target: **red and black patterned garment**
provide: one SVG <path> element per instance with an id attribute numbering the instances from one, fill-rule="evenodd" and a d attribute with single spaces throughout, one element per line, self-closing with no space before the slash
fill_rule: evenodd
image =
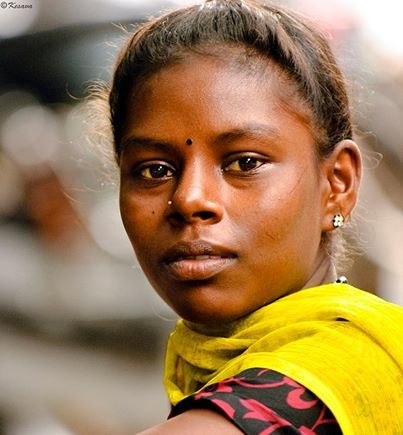
<path id="1" fill-rule="evenodd" d="M 243 371 L 238 375 L 207 387 L 200 392 L 183 400 L 172 409 L 170 417 L 177 415 L 194 408 L 209 408 L 221 413 L 235 424 L 240 430 L 249 435 L 289 435 L 293 434 L 310 435 L 339 435 L 343 433 L 333 415 L 326 405 L 311 392 L 301 385 L 289 378 L 275 371 L 264 369 L 255 368 Z"/>

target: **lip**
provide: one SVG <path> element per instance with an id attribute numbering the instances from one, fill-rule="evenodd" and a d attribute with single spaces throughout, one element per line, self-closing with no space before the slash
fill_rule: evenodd
<path id="1" fill-rule="evenodd" d="M 174 245 L 165 252 L 163 256 L 163 264 L 172 278 L 182 281 L 205 280 L 211 278 L 230 266 L 236 261 L 236 255 L 226 248 L 203 240 L 197 240 L 188 242 L 180 242 Z"/>

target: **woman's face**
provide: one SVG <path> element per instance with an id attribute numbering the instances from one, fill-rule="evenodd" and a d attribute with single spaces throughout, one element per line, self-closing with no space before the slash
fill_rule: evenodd
<path id="1" fill-rule="evenodd" d="M 310 279 L 322 261 L 324 255 L 320 246 L 326 204 L 325 181 L 315 156 L 314 141 L 309 127 L 301 118 L 286 109 L 281 97 L 286 86 L 274 68 L 266 64 L 266 74 L 248 73 L 245 66 L 236 68 L 216 59 L 194 56 L 181 63 L 166 68 L 151 77 L 129 100 L 122 141 L 120 206 L 123 222 L 140 264 L 152 285 L 163 299 L 183 318 L 198 324 L 216 324 L 236 319 L 284 295 L 301 289 Z"/>

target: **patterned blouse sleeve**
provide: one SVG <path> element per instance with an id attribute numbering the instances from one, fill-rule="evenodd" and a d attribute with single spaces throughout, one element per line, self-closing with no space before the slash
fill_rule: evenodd
<path id="1" fill-rule="evenodd" d="M 169 418 L 195 408 L 209 408 L 221 413 L 247 435 L 283 435 L 294 434 L 309 435 L 338 435 L 342 434 L 341 430 L 331 411 L 311 392 L 301 385 L 289 378 L 272 370 L 255 368 L 246 370 L 235 376 L 207 387 L 200 392 L 183 400 L 173 408 Z"/>

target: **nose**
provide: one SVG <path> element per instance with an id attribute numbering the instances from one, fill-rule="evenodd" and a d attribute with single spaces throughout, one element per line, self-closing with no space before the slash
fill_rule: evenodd
<path id="1" fill-rule="evenodd" d="M 214 224 L 219 222 L 223 219 L 224 210 L 220 193 L 220 182 L 218 173 L 198 165 L 195 165 L 182 173 L 170 202 L 168 213 L 168 218 L 172 225 L 177 226 L 188 224 Z"/>

